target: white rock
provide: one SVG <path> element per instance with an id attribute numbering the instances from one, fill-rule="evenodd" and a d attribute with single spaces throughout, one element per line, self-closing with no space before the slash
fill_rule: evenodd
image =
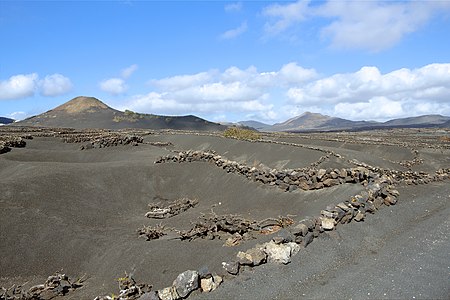
<path id="1" fill-rule="evenodd" d="M 269 262 L 275 262 L 279 263 L 288 264 L 290 261 L 291 254 L 293 249 L 293 246 L 289 244 L 294 244 L 296 243 L 280 244 L 276 244 L 276 243 L 272 241 L 265 244 L 264 251 L 267 253 Z"/>
<path id="2" fill-rule="evenodd" d="M 323 229 L 328 230 L 332 230 L 335 226 L 335 220 L 331 218 L 328 218 L 324 217 L 326 218 L 321 218 L 321 224 L 323 228 Z"/>
<path id="3" fill-rule="evenodd" d="M 173 287 L 168 287 L 161 290 L 158 290 L 158 295 L 161 300 L 176 300 L 180 298 L 176 291 L 175 287 L 171 286 Z"/>

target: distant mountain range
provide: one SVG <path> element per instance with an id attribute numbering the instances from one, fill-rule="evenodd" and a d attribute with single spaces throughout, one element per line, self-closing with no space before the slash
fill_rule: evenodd
<path id="1" fill-rule="evenodd" d="M 259 130 L 263 130 L 266 128 L 271 127 L 271 125 L 267 124 L 257 121 L 250 120 L 248 121 L 242 121 L 237 123 L 238 126 L 250 127 Z"/>
<path id="2" fill-rule="evenodd" d="M 12 123 L 16 120 L 13 119 L 4 117 L 0 117 L 0 125 L 4 125 Z"/>
<path id="3" fill-rule="evenodd" d="M 439 115 L 425 115 L 416 117 L 402 118 L 390 120 L 386 122 L 364 121 L 353 121 L 340 118 L 327 116 L 317 113 L 307 112 L 299 116 L 294 117 L 284 122 L 270 125 L 255 121 L 244 121 L 236 123 L 251 127 L 261 131 L 276 132 L 316 131 L 356 130 L 364 130 L 390 128 L 400 128 L 415 127 L 419 128 L 428 127 L 435 127 L 450 128 L 450 117 Z"/>
<path id="4" fill-rule="evenodd" d="M 53 109 L 39 115 L 14 123 L 14 125 L 51 127 L 90 128 L 116 129 L 131 128 L 160 129 L 178 129 L 208 131 L 222 131 L 228 127 L 215 123 L 200 118 L 192 115 L 184 116 L 165 116 L 149 114 L 142 114 L 126 110 L 124 112 L 113 109 L 94 97 L 89 97 L 79 96 Z"/>
<path id="5" fill-rule="evenodd" d="M 308 112 L 283 122 L 272 125 L 252 120 L 235 123 L 217 124 L 192 115 L 184 116 L 166 116 L 150 114 L 143 114 L 127 110 L 123 112 L 112 108 L 96 98 L 80 96 L 44 113 L 16 122 L 8 118 L 0 118 L 0 124 L 9 124 L 16 126 L 68 127 L 81 129 L 88 128 L 120 129 L 127 128 L 162 129 L 194 130 L 203 131 L 221 131 L 230 126 L 250 127 L 260 131 L 275 132 L 337 131 L 342 130 L 362 130 L 415 127 L 421 128 L 428 127 L 435 127 L 450 128 L 450 117 L 439 115 L 428 115 L 390 120 L 386 122 L 364 121 L 353 121 L 321 114 Z"/>

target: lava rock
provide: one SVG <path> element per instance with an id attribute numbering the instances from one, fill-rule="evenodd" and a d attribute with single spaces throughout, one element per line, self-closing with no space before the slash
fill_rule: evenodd
<path id="1" fill-rule="evenodd" d="M 262 264 L 266 262 L 267 254 L 260 248 L 256 247 L 248 250 L 244 252 L 239 251 L 237 255 L 238 260 L 241 265 L 257 266 Z"/>
<path id="2" fill-rule="evenodd" d="M 194 290 L 198 289 L 199 285 L 199 275 L 197 271 L 188 270 L 178 275 L 174 282 L 173 281 L 173 286 L 174 286 L 178 295 L 183 298 L 190 294 Z"/>
<path id="3" fill-rule="evenodd" d="M 237 275 L 239 271 L 239 263 L 235 261 L 229 261 L 227 262 L 222 262 L 222 266 L 228 273 L 233 275 Z"/>

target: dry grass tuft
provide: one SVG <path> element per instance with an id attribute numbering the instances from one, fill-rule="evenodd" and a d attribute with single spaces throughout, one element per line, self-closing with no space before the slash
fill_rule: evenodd
<path id="1" fill-rule="evenodd" d="M 224 137 L 233 138 L 244 140 L 258 140 L 261 138 L 261 134 L 259 132 L 252 130 L 235 127 L 231 127 L 226 130 L 223 132 Z"/>

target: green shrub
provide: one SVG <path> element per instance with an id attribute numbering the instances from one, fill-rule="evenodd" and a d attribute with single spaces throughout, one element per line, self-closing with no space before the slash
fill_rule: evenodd
<path id="1" fill-rule="evenodd" d="M 229 128 L 225 130 L 223 134 L 225 136 L 224 137 L 240 139 L 245 140 L 257 140 L 261 138 L 261 136 L 259 132 L 252 130 L 235 127 L 229 127 Z"/>

